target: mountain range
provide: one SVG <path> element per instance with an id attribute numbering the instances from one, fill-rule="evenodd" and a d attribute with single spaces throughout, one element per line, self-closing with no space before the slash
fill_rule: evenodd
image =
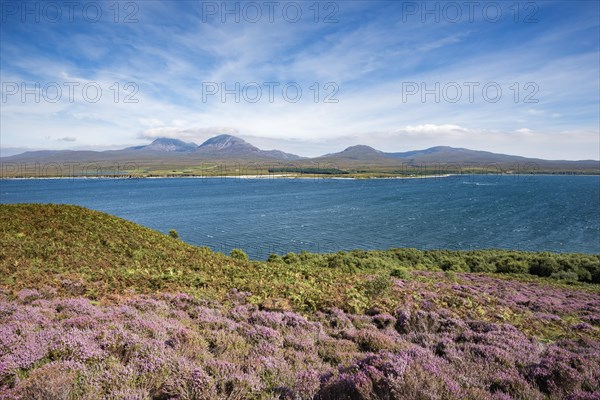
<path id="1" fill-rule="evenodd" d="M 187 164 L 200 162 L 204 160 L 246 162 L 264 161 L 310 163 L 327 163 L 346 166 L 389 167 L 400 164 L 423 165 L 458 163 L 491 164 L 506 166 L 513 164 L 524 165 L 534 163 L 541 168 L 596 171 L 600 170 L 600 162 L 595 160 L 568 161 L 564 160 L 547 160 L 444 146 L 437 146 L 426 149 L 403 152 L 384 152 L 365 145 L 358 145 L 349 147 L 340 152 L 327 154 L 319 157 L 307 158 L 277 150 L 263 150 L 236 136 L 222 134 L 211 138 L 199 145 L 173 138 L 158 138 L 148 145 L 129 147 L 120 150 L 98 151 L 75 151 L 71 150 L 45 151 L 32 151 L 7 157 L 0 158 L 1 163 L 17 162 L 22 163 L 132 161 L 148 164 L 156 163 L 163 164 L 168 163 Z"/>

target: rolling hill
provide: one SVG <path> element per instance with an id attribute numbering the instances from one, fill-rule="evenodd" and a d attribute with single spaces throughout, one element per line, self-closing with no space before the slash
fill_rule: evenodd
<path id="1" fill-rule="evenodd" d="M 325 155 L 317 158 L 320 162 L 341 163 L 345 165 L 357 167 L 371 165 L 388 166 L 402 164 L 406 166 L 427 166 L 434 167 L 440 165 L 457 165 L 462 168 L 469 167 L 496 167 L 506 170 L 525 168 L 533 172 L 542 170 L 553 171 L 586 171 L 590 173 L 600 173 L 600 161 L 592 160 L 580 160 L 576 161 L 564 160 L 548 160 L 510 155 L 445 146 L 438 146 L 426 149 L 403 152 L 393 152 L 389 153 L 380 151 L 368 146 L 359 145 L 349 147 L 340 152 Z"/>
<path id="2" fill-rule="evenodd" d="M 390 157 L 387 154 L 381 151 L 375 149 L 369 146 L 363 145 L 354 145 L 356 146 L 351 146 L 342 151 L 338 153 L 331 153 L 317 158 L 320 159 L 334 159 L 349 160 L 369 162 L 374 162 L 386 160 Z"/>
<path id="3" fill-rule="evenodd" d="M 340 152 L 327 154 L 319 157 L 307 158 L 277 150 L 262 150 L 242 139 L 231 135 L 221 135 L 210 138 L 199 145 L 169 138 L 158 138 L 148 145 L 129 147 L 121 150 L 99 151 L 36 151 L 0 158 L 2 176 L 34 176 L 32 166 L 37 165 L 84 163 L 99 165 L 123 164 L 131 166 L 129 173 L 136 175 L 153 175 L 162 176 L 173 173 L 203 174 L 202 164 L 221 164 L 220 173 L 225 175 L 238 173 L 247 166 L 257 165 L 255 173 L 261 173 L 273 166 L 302 168 L 316 171 L 320 168 L 331 168 L 349 173 L 385 174 L 389 175 L 400 174 L 403 168 L 418 168 L 424 170 L 442 170 L 446 167 L 464 170 L 472 169 L 476 170 L 489 169 L 521 173 L 577 173 L 600 174 L 600 161 L 592 160 L 569 161 L 565 160 L 548 160 L 444 146 L 438 146 L 426 149 L 403 152 L 384 152 L 365 145 L 351 146 Z M 19 172 L 19 166 L 28 166 L 24 172 Z M 217 173 L 213 166 L 210 173 Z M 254 173 L 246 170 L 246 174 Z"/>

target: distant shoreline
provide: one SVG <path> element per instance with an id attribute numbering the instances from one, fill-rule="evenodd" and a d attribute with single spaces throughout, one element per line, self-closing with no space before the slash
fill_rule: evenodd
<path id="1" fill-rule="evenodd" d="M 395 176 L 379 177 L 375 176 L 355 177 L 350 177 L 335 175 L 287 175 L 283 174 L 255 175 L 227 175 L 205 176 L 198 175 L 178 176 L 140 176 L 118 175 L 82 176 L 30 177 L 0 177 L 0 181 L 5 180 L 106 180 L 110 179 L 125 180 L 154 179 L 222 179 L 263 180 L 296 179 L 351 180 L 400 180 L 423 179 L 446 178 L 457 176 L 487 176 L 491 175 L 498 176 L 561 176 L 600 177 L 598 174 L 528 174 L 510 174 L 502 173 L 500 174 L 454 174 L 403 176 Z"/>
<path id="2" fill-rule="evenodd" d="M 76 176 L 70 177 L 66 176 L 50 177 L 0 177 L 0 180 L 66 180 L 79 179 L 83 180 L 90 179 L 119 179 L 126 180 L 149 179 L 243 179 L 247 180 L 258 179 L 266 180 L 271 179 L 313 179 L 358 180 L 381 179 L 417 179 L 440 178 L 445 178 L 453 176 L 461 176 L 457 174 L 429 175 L 415 176 L 365 177 L 353 177 L 318 175 L 311 176 L 301 175 L 294 175 L 275 174 L 271 175 L 233 175 L 211 176 L 201 176 L 197 175 L 191 176 L 127 176 L 123 175 L 81 176 Z"/>

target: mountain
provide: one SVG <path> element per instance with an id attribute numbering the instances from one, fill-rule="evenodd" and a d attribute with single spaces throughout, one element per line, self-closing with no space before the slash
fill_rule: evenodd
<path id="1" fill-rule="evenodd" d="M 199 146 L 194 143 L 188 143 L 178 139 L 164 138 L 158 138 L 148 145 L 129 147 L 120 150 L 98 151 L 52 150 L 32 151 L 0 158 L 3 163 L 15 162 L 26 163 L 38 163 L 43 164 L 48 163 L 93 162 L 131 162 L 142 161 L 146 164 L 165 161 L 192 164 L 207 159 L 223 161 L 233 160 L 256 161 L 291 161 L 303 159 L 303 157 L 278 150 L 261 150 L 240 138 L 230 135 L 219 135 L 207 140 Z"/>
<path id="2" fill-rule="evenodd" d="M 242 139 L 232 135 L 222 134 L 209 139 L 200 145 L 195 151 L 195 153 L 204 157 L 222 159 L 226 158 L 247 159 L 262 159 L 293 160 L 298 160 L 303 157 L 277 150 L 262 150 L 254 146 Z"/>
<path id="3" fill-rule="evenodd" d="M 459 164 L 491 165 L 492 164 L 509 167 L 511 165 L 530 166 L 534 165 L 543 168 L 577 168 L 597 170 L 600 166 L 600 162 L 593 160 L 580 160 L 576 161 L 564 160 L 549 160 L 496 153 L 485 151 L 472 150 L 464 148 L 455 148 L 447 146 L 437 146 L 428 149 L 404 152 L 390 153 L 385 153 L 387 157 L 398 159 L 406 163 L 417 164 L 448 164 L 452 163 Z"/>
<path id="4" fill-rule="evenodd" d="M 208 139 L 195 150 L 197 154 L 212 157 L 221 157 L 225 155 L 231 157 L 243 157 L 254 156 L 258 157 L 261 150 L 242 139 L 231 135 L 223 134 Z"/>
<path id="5" fill-rule="evenodd" d="M 316 158 L 305 158 L 278 150 L 263 150 L 236 136 L 223 134 L 208 139 L 199 146 L 176 139 L 158 138 L 148 145 L 130 147 L 120 150 L 98 151 L 50 150 L 26 152 L 21 154 L 0 158 L 2 176 L 36 175 L 36 171 L 31 171 L 36 165 L 49 167 L 57 175 L 62 175 L 71 167 L 62 164 L 75 163 L 84 169 L 85 165 L 136 165 L 138 169 L 153 170 L 181 170 L 201 164 L 206 160 L 212 163 L 237 164 L 260 162 L 274 162 L 297 163 L 297 166 L 314 167 L 314 163 L 324 166 L 345 170 L 362 170 L 364 166 L 370 171 L 396 171 L 400 165 L 434 167 L 442 165 L 459 165 L 463 167 L 498 167 L 504 170 L 524 170 L 552 172 L 569 172 L 598 174 L 600 170 L 600 162 L 593 160 L 570 161 L 564 160 L 547 160 L 444 146 L 437 146 L 426 149 L 403 152 L 384 152 L 365 145 L 357 145 L 349 147 L 340 152 L 327 154 Z M 60 168 L 68 168 L 61 172 Z"/>
<path id="6" fill-rule="evenodd" d="M 365 162 L 384 161 L 388 161 L 389 157 L 383 152 L 375 149 L 369 146 L 363 145 L 354 145 L 356 146 L 351 146 L 340 152 L 336 153 L 331 153 L 318 158 L 321 159 L 338 160 L 349 161 L 361 161 Z"/>
<path id="7" fill-rule="evenodd" d="M 148 145 L 131 147 L 124 150 L 150 151 L 159 152 L 190 152 L 195 150 L 199 146 L 194 143 L 187 143 L 183 141 L 178 139 L 162 138 L 158 138 Z"/>
<path id="8" fill-rule="evenodd" d="M 328 154 L 317 158 L 320 162 L 338 163 L 342 165 L 365 166 L 369 165 L 386 166 L 402 164 L 425 166 L 431 166 L 447 164 L 460 164 L 465 167 L 469 165 L 474 166 L 488 166 L 493 165 L 511 169 L 516 166 L 534 168 L 587 170 L 591 172 L 600 170 L 600 162 L 592 160 L 569 161 L 565 160 L 548 160 L 503 154 L 445 146 L 438 146 L 421 150 L 402 152 L 383 152 L 364 145 L 355 145 L 347 148 L 341 152 Z"/>
<path id="9" fill-rule="evenodd" d="M 473 150 L 462 148 L 455 148 L 447 146 L 437 146 L 428 149 L 404 152 L 390 153 L 385 153 L 390 157 L 408 160 L 414 160 L 422 162 L 486 162 L 508 162 L 539 161 L 547 161 L 544 160 L 504 154 Z"/>

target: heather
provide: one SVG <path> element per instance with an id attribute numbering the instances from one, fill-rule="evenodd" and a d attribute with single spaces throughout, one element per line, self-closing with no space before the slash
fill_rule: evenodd
<path id="1" fill-rule="evenodd" d="M 600 399 L 600 290 L 595 281 L 597 255 L 531 253 L 494 250 L 473 252 L 421 251 L 410 249 L 341 252 L 334 254 L 302 254 L 273 255 L 266 261 L 250 261 L 242 250 L 233 251 L 230 257 L 183 243 L 174 233 L 169 236 L 108 215 L 72 206 L 32 205 L 2 205 L 0 213 L 0 399 L 548 399 Z M 555 271 L 541 274 L 533 265 Z"/>
<path id="2" fill-rule="evenodd" d="M 50 289 L 21 291 L 15 296 L 0 294 L 0 396 L 9 399 L 232 399 L 438 399 L 538 399 L 549 398 L 594 399 L 600 395 L 600 342 L 593 336 L 598 326 L 585 329 L 571 328 L 571 337 L 545 343 L 527 335 L 510 324 L 486 322 L 469 318 L 459 319 L 453 310 L 429 304 L 401 303 L 392 314 L 371 310 L 364 314 L 347 313 L 337 308 L 329 308 L 307 315 L 286 311 L 264 310 L 249 302 L 250 293 L 229 291 L 226 303 L 198 299 L 185 294 L 139 295 L 100 304 L 81 297 L 63 298 Z M 544 312 L 559 319 L 562 313 L 579 313 L 578 305 L 568 303 L 561 309 L 545 308 Z M 467 280 L 455 291 L 460 292 L 471 283 Z M 569 292 L 557 291 L 553 295 L 567 297 Z M 598 305 L 598 296 L 588 299 Z M 482 284 L 494 284 L 493 277 Z"/>

